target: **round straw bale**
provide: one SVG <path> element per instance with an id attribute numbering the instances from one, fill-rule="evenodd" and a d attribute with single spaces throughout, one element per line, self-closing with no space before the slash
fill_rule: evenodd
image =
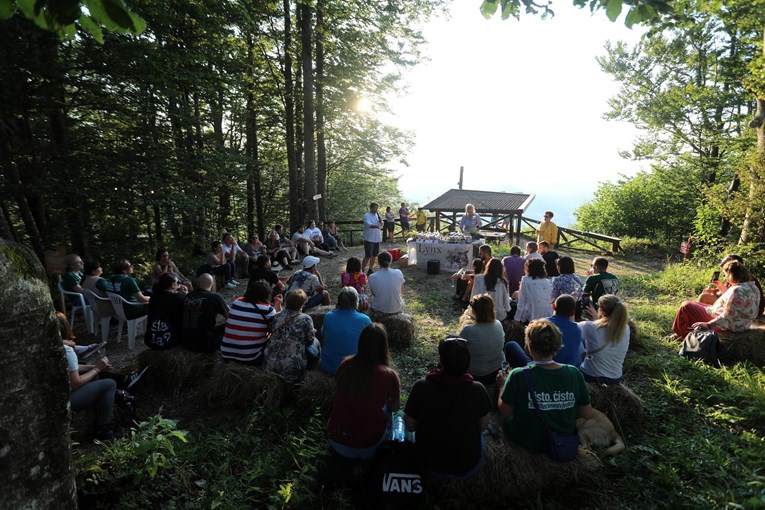
<path id="1" fill-rule="evenodd" d="M 445 499 L 455 501 L 473 505 L 506 507 L 514 499 L 533 497 L 543 491 L 556 491 L 570 485 L 592 484 L 595 480 L 595 473 L 601 464 L 597 456 L 588 450 L 580 448 L 577 458 L 569 463 L 555 463 L 547 455 L 533 453 L 503 438 L 487 437 L 488 457 L 486 465 L 476 476 L 467 480 L 436 483 Z"/>
<path id="2" fill-rule="evenodd" d="M 718 333 L 719 342 L 718 349 L 718 356 L 721 362 L 728 364 L 732 364 L 738 362 L 747 361 L 758 366 L 765 366 L 765 323 L 761 320 L 753 322 L 749 330 L 743 332 L 737 333 L 723 331 Z"/>
<path id="3" fill-rule="evenodd" d="M 644 347 L 643 341 L 639 339 L 638 334 L 638 330 L 637 325 L 633 319 L 629 319 L 628 323 L 629 333 L 629 349 L 639 349 Z"/>
<path id="4" fill-rule="evenodd" d="M 370 309 L 368 314 L 372 321 L 383 324 L 387 331 L 389 344 L 393 346 L 405 348 L 410 346 L 413 342 L 415 335 L 415 328 L 413 316 L 408 313 L 403 313 L 388 314 L 380 313 Z"/>
<path id="5" fill-rule="evenodd" d="M 170 389 L 176 391 L 182 387 L 194 387 L 209 376 L 216 359 L 215 354 L 193 352 L 180 348 L 161 350 L 146 349 L 137 356 L 140 368 L 150 367 L 144 376 L 147 384 Z"/>
<path id="6" fill-rule="evenodd" d="M 327 313 L 335 309 L 335 307 L 330 305 L 325 306 L 318 306 L 305 311 L 306 314 L 310 316 L 313 322 L 314 328 L 316 331 L 316 337 L 321 340 L 322 338 L 321 334 L 324 318 Z"/>
<path id="7" fill-rule="evenodd" d="M 284 399 L 288 389 L 286 384 L 278 376 L 263 371 L 260 367 L 233 362 L 218 359 L 209 380 L 202 390 L 211 406 L 221 408 L 239 408 L 256 405 L 271 408 L 278 407 Z"/>
<path id="8" fill-rule="evenodd" d="M 336 382 L 334 377 L 320 370 L 316 369 L 307 371 L 297 390 L 297 404 L 299 408 L 309 409 L 312 411 L 317 406 L 326 417 L 331 414 L 333 402 L 335 394 Z"/>
<path id="9" fill-rule="evenodd" d="M 405 254 L 401 256 L 397 262 L 398 262 L 398 268 L 401 269 L 408 268 L 409 266 L 409 259 L 408 254 Z"/>
<path id="10" fill-rule="evenodd" d="M 623 384 L 613 385 L 608 385 L 593 383 L 588 384 L 591 397 L 591 403 L 593 407 L 605 414 L 614 425 L 618 431 L 620 427 L 629 428 L 634 428 L 639 427 L 642 423 L 645 412 L 644 406 L 640 398 L 631 391 L 628 387 Z"/>

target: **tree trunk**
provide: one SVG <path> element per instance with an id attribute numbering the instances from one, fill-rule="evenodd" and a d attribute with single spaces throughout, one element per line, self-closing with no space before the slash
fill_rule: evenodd
<path id="1" fill-rule="evenodd" d="M 323 0 L 317 0 L 317 22 L 315 39 L 316 49 L 316 130 L 317 158 L 317 193 L 322 196 L 318 201 L 318 219 L 328 220 L 326 207 L 327 199 L 326 193 L 327 187 L 327 167 L 324 128 L 324 52 L 323 39 L 325 35 L 323 4 Z"/>
<path id="2" fill-rule="evenodd" d="M 750 122 L 750 126 L 756 130 L 757 141 L 755 154 L 750 165 L 749 174 L 749 192 L 747 208 L 738 244 L 742 245 L 746 244 L 756 237 L 757 231 L 761 229 L 761 221 L 757 222 L 755 218 L 760 219 L 758 213 L 761 209 L 759 192 L 761 171 L 765 162 L 765 98 L 757 98 L 757 106 L 754 119 Z"/>
<path id="3" fill-rule="evenodd" d="M 261 171 L 258 148 L 257 118 L 256 114 L 254 93 L 250 84 L 250 88 L 247 92 L 246 110 L 246 142 L 245 151 L 247 159 L 248 191 L 248 236 L 255 232 L 253 216 L 257 216 L 257 231 L 260 239 L 265 239 L 265 232 L 263 210 L 263 202 L 261 184 Z M 248 51 L 248 62 L 253 63 L 253 42 L 249 33 L 247 37 Z M 252 198 L 254 194 L 255 211 L 252 211 Z M 250 74 L 255 74 L 253 69 Z"/>
<path id="4" fill-rule="evenodd" d="M 303 220 L 312 219 L 318 219 L 318 203 L 313 197 L 317 194 L 314 133 L 315 133 L 314 120 L 314 87 L 312 53 L 312 18 L 310 5 L 305 2 L 300 4 L 301 17 L 300 21 L 301 37 L 301 58 L 303 82 L 303 127 L 304 159 L 304 199 L 306 203 L 306 216 Z"/>
<path id="5" fill-rule="evenodd" d="M 290 0 L 283 0 L 284 20 L 284 64 L 283 69 L 285 88 L 285 124 L 288 171 L 290 214 L 289 233 L 296 229 L 300 211 L 299 202 L 299 191 L 300 181 L 298 171 L 295 141 L 295 119 L 294 88 L 292 62 L 292 54 L 291 17 Z"/>
<path id="6" fill-rule="evenodd" d="M 39 260 L 26 247 L 0 240 L 0 284 L 4 290 L 0 302 L 4 315 L 0 325 L 0 338 L 5 339 L 4 366 L 0 376 L 0 453 L 4 457 L 0 465 L 0 490 L 3 508 L 77 508 L 77 503 L 69 438 L 69 407 L 70 389 L 62 343 L 50 296 L 47 280 Z M 10 340 L 23 337 L 23 342 L 12 346 Z"/>
<path id="7" fill-rule="evenodd" d="M 0 200 L 0 237 L 9 241 L 15 242 L 19 241 L 11 223 L 9 213 L 4 201 Z"/>

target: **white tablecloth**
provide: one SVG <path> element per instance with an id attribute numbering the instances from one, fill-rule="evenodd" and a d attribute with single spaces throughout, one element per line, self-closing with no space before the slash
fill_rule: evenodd
<path id="1" fill-rule="evenodd" d="M 428 260 L 436 259 L 440 261 L 440 271 L 455 272 L 462 268 L 470 269 L 473 258 L 473 244 L 441 243 L 407 241 L 408 264 L 416 264 L 426 270 Z"/>

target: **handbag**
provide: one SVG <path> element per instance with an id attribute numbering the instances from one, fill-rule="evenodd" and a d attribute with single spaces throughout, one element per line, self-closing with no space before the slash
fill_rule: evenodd
<path id="1" fill-rule="evenodd" d="M 423 499 L 425 490 L 424 469 L 414 443 L 389 440 L 382 443 L 377 450 L 373 464 L 367 479 L 366 496 L 372 504 L 389 508 L 391 507 L 408 508 L 416 507 Z"/>
<path id="2" fill-rule="evenodd" d="M 538 403 L 535 390 L 527 366 L 522 371 L 536 411 L 542 425 L 544 448 L 547 454 L 553 461 L 561 463 L 572 461 L 576 458 L 578 452 L 579 442 L 579 437 L 577 433 L 570 435 L 557 434 L 546 424 Z"/>

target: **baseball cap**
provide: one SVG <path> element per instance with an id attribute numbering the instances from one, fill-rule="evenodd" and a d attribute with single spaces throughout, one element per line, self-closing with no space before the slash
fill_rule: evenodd
<path id="1" fill-rule="evenodd" d="M 310 256 L 311 255 L 307 256 L 303 259 L 303 267 L 304 269 L 308 269 L 314 266 L 319 263 L 320 259 L 318 257 Z"/>

